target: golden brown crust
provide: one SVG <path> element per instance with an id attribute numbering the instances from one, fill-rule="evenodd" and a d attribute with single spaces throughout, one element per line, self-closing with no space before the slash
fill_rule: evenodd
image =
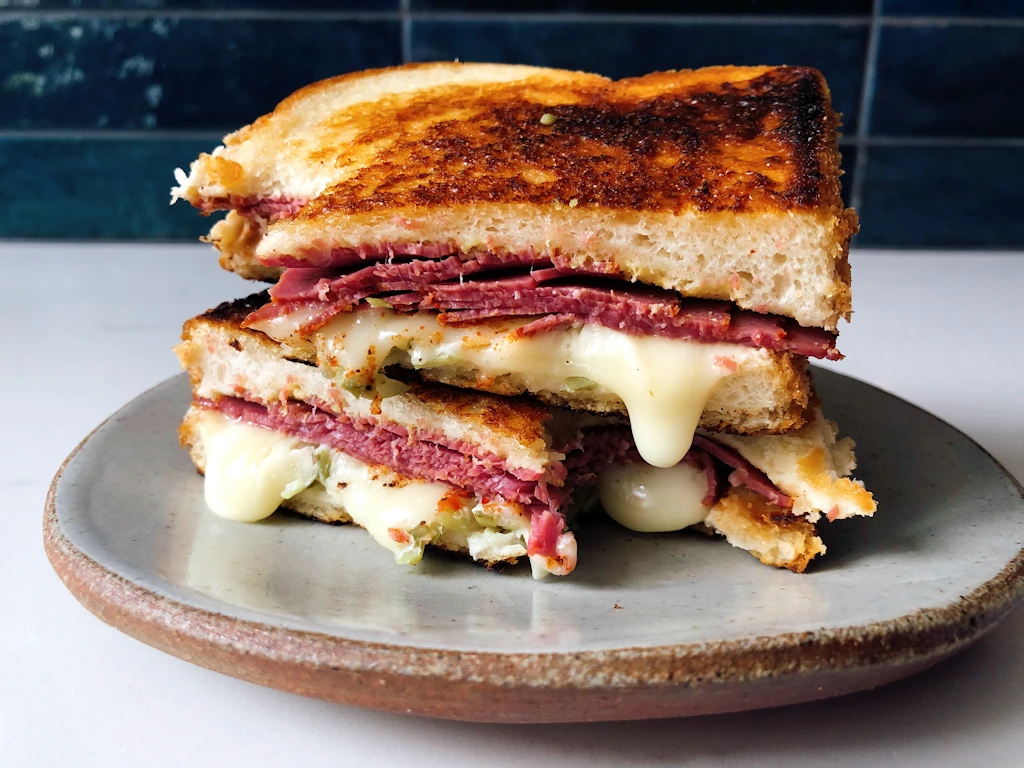
<path id="1" fill-rule="evenodd" d="M 825 552 L 825 546 L 817 535 L 815 524 L 802 517 L 796 517 L 746 488 L 731 488 L 715 506 L 705 521 L 706 525 L 727 538 L 732 545 L 747 550 L 765 564 L 788 569 L 801 574 L 814 557 Z"/>
<path id="2" fill-rule="evenodd" d="M 843 207 L 839 187 L 838 119 L 821 73 L 807 67 L 712 67 L 613 81 L 593 74 L 503 65 L 440 63 L 355 73 L 308 86 L 284 101 L 270 114 L 226 138 L 224 147 L 199 159 L 174 193 L 204 210 L 225 206 L 247 213 L 282 204 L 288 213 L 266 229 L 255 248 L 256 232 L 217 241 L 222 252 L 238 243 L 224 266 L 254 277 L 256 256 L 268 265 L 312 257 L 336 249 L 411 242 L 474 249 L 561 255 L 576 267 L 592 256 L 618 264 L 625 275 L 690 296 L 736 301 L 740 307 L 795 317 L 801 324 L 832 329 L 850 312 L 847 249 L 857 216 Z M 789 280 L 804 283 L 794 293 L 772 287 Z M 779 256 L 793 261 L 788 271 L 769 260 Z"/>
<path id="3" fill-rule="evenodd" d="M 225 218 L 214 224 L 209 235 L 199 239 L 213 245 L 219 252 L 219 263 L 222 268 L 237 274 L 245 279 L 264 282 L 276 282 L 283 272 L 283 268 L 263 266 L 256 258 L 255 250 L 265 231 L 268 221 L 255 214 L 242 214 L 236 211 L 229 211 Z"/>
<path id="4" fill-rule="evenodd" d="M 389 208 L 434 207 L 471 202 L 553 204 L 577 200 L 577 206 L 664 212 L 775 212 L 813 209 L 834 217 L 842 211 L 836 138 L 837 117 L 831 107 L 829 90 L 819 71 L 804 67 L 716 67 L 699 70 L 660 73 L 615 82 L 580 74 L 575 84 L 540 76 L 505 84 L 440 86 L 353 105 L 317 127 L 319 150 L 309 161 L 351 171 L 298 213 L 297 221 L 317 219 L 327 213 L 358 214 Z M 300 92 L 233 140 L 252 139 L 279 113 L 301 108 L 303 99 L 333 83 L 327 81 Z M 233 178 L 235 169 L 217 168 L 219 179 Z M 332 141 L 334 134 L 347 136 L 343 145 Z"/>

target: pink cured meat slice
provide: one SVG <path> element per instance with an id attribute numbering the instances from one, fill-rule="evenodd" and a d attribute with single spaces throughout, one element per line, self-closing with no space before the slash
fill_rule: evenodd
<path id="1" fill-rule="evenodd" d="M 636 335 L 652 335 L 708 342 L 723 342 L 790 352 L 814 358 L 841 359 L 832 334 L 822 329 L 802 327 L 790 318 L 741 310 L 728 302 L 683 298 L 670 291 L 613 278 L 600 277 L 600 266 L 581 272 L 523 255 L 516 256 L 480 255 L 468 261 L 455 254 L 429 260 L 375 254 L 345 266 L 289 268 L 271 292 L 275 307 L 256 311 L 261 319 L 284 315 L 294 307 L 307 307 L 316 301 L 323 305 L 302 330 L 312 332 L 338 313 L 349 311 L 366 298 L 377 296 L 403 311 L 440 310 L 441 321 L 461 325 L 489 319 L 519 316 L 570 315 L 576 323 L 594 323 Z"/>

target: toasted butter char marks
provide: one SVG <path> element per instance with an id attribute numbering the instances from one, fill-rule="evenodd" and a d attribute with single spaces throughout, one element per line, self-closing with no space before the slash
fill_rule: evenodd
<path id="1" fill-rule="evenodd" d="M 529 378 L 540 389 L 560 390 L 567 386 L 595 386 L 615 394 L 625 403 L 637 447 L 646 462 L 666 468 L 677 464 L 688 451 L 700 418 L 715 385 L 735 370 L 734 360 L 741 355 L 756 355 L 758 351 L 731 344 L 707 344 L 657 337 L 638 337 L 595 325 L 559 329 L 523 338 L 514 332 L 528 320 L 457 328 L 440 324 L 435 316 L 424 313 L 405 315 L 386 310 L 366 309 L 337 316 L 314 336 L 318 362 L 327 375 L 349 388 L 365 384 L 380 367 L 403 361 L 418 369 L 469 364 L 491 379 L 512 373 Z M 292 338 L 281 321 L 256 327 L 281 341 Z"/>
<path id="2" fill-rule="evenodd" d="M 638 462 L 632 464 L 611 466 L 604 470 L 598 480 L 597 488 L 602 507 L 619 524 L 637 532 L 659 532 L 676 531 L 702 522 L 710 509 L 702 503 L 707 491 L 707 480 L 704 471 L 685 463 L 666 468 L 655 467 Z"/>
<path id="3" fill-rule="evenodd" d="M 180 173 L 174 195 L 206 210 L 277 198 L 309 200 L 297 215 L 271 225 L 257 245 L 218 238 L 232 252 L 225 262 L 251 276 L 267 269 L 248 260 L 313 257 L 328 249 L 391 242 L 451 242 L 463 250 L 486 246 L 514 253 L 529 247 L 547 256 L 559 252 L 577 266 L 593 255 L 620 261 L 626 276 L 698 297 L 737 301 L 741 306 L 789 315 L 803 324 L 832 328 L 850 312 L 848 245 L 857 217 L 841 204 L 836 126 L 827 86 L 819 72 L 804 67 L 723 67 L 660 73 L 615 82 L 593 74 L 500 65 L 440 63 L 367 71 L 310 85 L 284 101 L 271 113 L 226 138 L 224 145 L 194 161 L 189 174 Z M 776 256 L 798 265 L 797 271 L 770 266 Z M 550 126 L 539 121 L 546 113 L 556 117 Z"/>
<path id="4" fill-rule="evenodd" d="M 190 199 L 274 194 L 279 174 L 258 174 L 259 149 L 269 142 L 284 148 L 280 162 L 308 168 L 301 192 L 320 199 L 300 216 L 318 216 L 325 210 L 354 213 L 396 206 L 435 206 L 470 201 L 544 203 L 560 202 L 635 210 L 755 211 L 839 207 L 834 138 L 838 120 L 831 108 L 829 90 L 819 72 L 802 67 L 721 67 L 662 73 L 615 81 L 595 75 L 557 70 L 466 64 L 437 64 L 433 78 L 426 67 L 373 71 L 316 83 L 292 95 L 273 112 L 225 139 L 225 146 L 195 162 L 188 178 L 179 173 L 175 197 Z M 429 181 L 418 169 L 431 168 Z"/>

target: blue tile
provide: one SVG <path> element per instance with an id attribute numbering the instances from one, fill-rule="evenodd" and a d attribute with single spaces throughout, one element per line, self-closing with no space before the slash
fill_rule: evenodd
<path id="1" fill-rule="evenodd" d="M 476 0 L 411 0 L 411 10 L 484 12 L 505 11 L 526 11 L 624 13 L 707 14 L 723 15 L 752 14 L 866 15 L 872 11 L 872 0 L 839 0 L 835 2 L 823 3 L 818 0 L 735 0 L 731 2 L 720 0 L 633 0 L 627 3 L 620 0 L 490 0 L 483 2 Z"/>
<path id="2" fill-rule="evenodd" d="M 856 146 L 848 145 L 840 147 L 842 157 L 841 162 L 841 166 L 843 173 L 841 177 L 842 193 L 843 200 L 847 206 L 851 206 L 851 197 L 854 184 L 854 177 L 858 151 Z"/>
<path id="3" fill-rule="evenodd" d="M 0 168 L 4 169 L 4 184 L 0 185 L 0 238 L 192 240 L 209 230 L 213 220 L 199 216 L 192 207 L 184 204 L 169 205 L 174 167 L 185 167 L 201 152 L 211 149 L 216 140 L 77 140 L 9 138 L 0 139 Z"/>
<path id="4" fill-rule="evenodd" d="M 884 26 L 881 32 L 875 91 L 870 130 L 873 135 L 910 136 L 1024 137 L 1024 101 L 1019 96 L 1024 78 L 1024 28 L 989 25 L 928 26 Z"/>
<path id="5" fill-rule="evenodd" d="M 272 109 L 276 103 L 302 85 L 336 74 L 371 67 L 392 65 L 401 62 L 400 25 L 398 21 L 301 21 L 175 18 L 114 19 L 93 17 L 12 19 L 0 18 L 0 128 L 86 129 L 90 128 L 224 130 L 235 128 Z"/>
<path id="6" fill-rule="evenodd" d="M 1024 219 L 1021 215 L 1020 179 L 1024 176 L 1024 147 L 873 146 L 868 149 L 860 213 L 862 228 L 856 242 L 859 246 L 962 248 L 1024 248 Z"/>
<path id="7" fill-rule="evenodd" d="M 856 129 L 856 117 L 868 31 L 866 24 L 819 24 L 621 23 L 526 22 L 415 20 L 412 24 L 412 59 L 418 61 L 451 60 L 523 63 L 598 72 L 615 78 L 641 75 L 652 71 L 698 67 L 725 63 L 741 65 L 793 64 L 814 66 L 821 70 L 829 81 L 836 109 L 844 114 L 845 130 L 851 133 Z"/>
<path id="8" fill-rule="evenodd" d="M 1024 4 L 1016 0 L 880 0 L 882 14 L 892 16 L 973 17 L 977 18 L 996 17 L 1024 17 Z"/>
<path id="9" fill-rule="evenodd" d="M 320 11 L 343 12 L 351 11 L 370 12 L 396 12 L 399 7 L 399 0 L 295 0 L 285 3 L 280 0 L 0 0 L 0 15 L 5 11 L 44 10 L 118 10 L 167 11 L 198 10 Z"/>

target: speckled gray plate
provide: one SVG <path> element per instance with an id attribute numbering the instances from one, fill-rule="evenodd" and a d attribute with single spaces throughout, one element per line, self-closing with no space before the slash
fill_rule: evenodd
<path id="1" fill-rule="evenodd" d="M 202 482 L 177 444 L 175 429 L 190 397 L 185 376 L 164 383 L 129 404 L 84 441 L 61 469 L 50 490 L 45 521 L 46 552 L 67 586 L 91 612 L 134 637 L 192 662 L 251 681 L 311 696 L 376 708 L 471 720 L 532 722 L 644 718 L 729 711 L 803 701 L 864 689 L 911 674 L 963 648 L 992 627 L 1024 593 L 1024 502 L 1020 486 L 973 441 L 927 413 L 860 382 L 819 370 L 816 379 L 829 413 L 859 442 L 860 474 L 879 501 L 878 517 L 824 526 L 828 555 L 804 576 L 771 569 L 720 541 L 687 534 L 636 535 L 596 520 L 579 532 L 579 568 L 568 578 L 534 582 L 526 566 L 500 574 L 442 555 L 430 555 L 416 568 L 401 567 L 357 528 L 327 526 L 280 514 L 258 525 L 232 523 L 209 514 L 202 501 Z"/>

